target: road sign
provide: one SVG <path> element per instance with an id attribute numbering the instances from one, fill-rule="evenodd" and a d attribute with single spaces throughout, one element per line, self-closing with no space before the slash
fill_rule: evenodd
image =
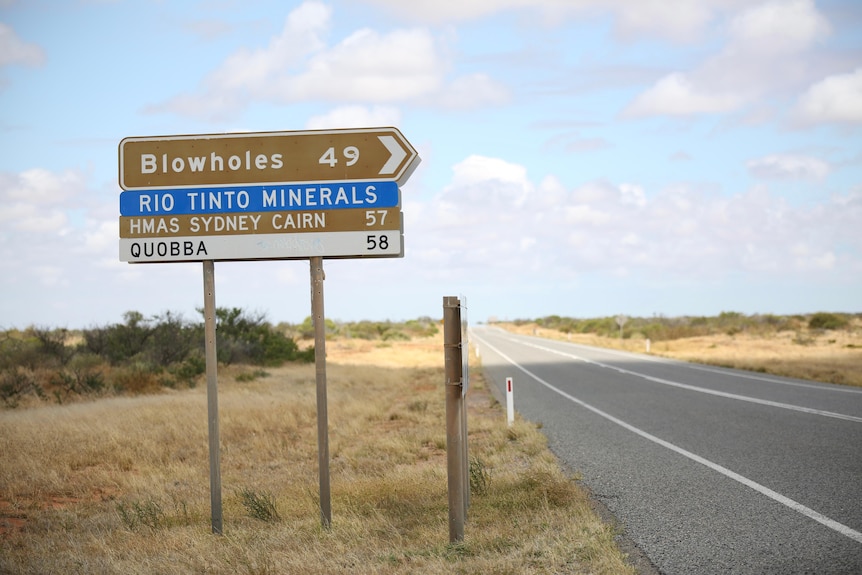
<path id="1" fill-rule="evenodd" d="M 120 262 L 141 263 L 193 261 L 308 259 L 312 257 L 334 258 L 389 257 L 403 257 L 403 237 L 400 229 L 374 231 L 316 232 L 288 234 L 267 234 L 196 236 L 161 238 L 120 238 Z"/>
<path id="2" fill-rule="evenodd" d="M 263 212 L 162 216 L 152 217 L 120 216 L 120 260 L 133 263 L 217 260 L 300 259 L 314 257 L 334 258 L 357 257 L 403 257 L 403 219 L 399 207 L 379 209 L 326 210 L 311 212 Z"/>
<path id="3" fill-rule="evenodd" d="M 358 208 L 386 208 L 400 205 L 400 195 L 398 185 L 393 181 L 316 184 L 276 184 L 245 186 L 214 186 L 199 188 L 124 191 L 120 195 L 120 215 L 125 216 L 144 216 L 298 210 L 336 210 Z"/>
<path id="4" fill-rule="evenodd" d="M 418 153 L 395 127 L 308 131 L 240 133 L 124 138 L 119 145 L 119 180 L 121 188 L 129 190 L 284 183 L 305 183 L 393 181 L 400 185 L 407 180 L 420 161 Z"/>
<path id="5" fill-rule="evenodd" d="M 261 234 L 302 234 L 306 233 L 359 231 L 372 232 L 402 228 L 400 207 L 392 208 L 300 211 L 231 213 L 155 216 L 123 216 L 119 217 L 120 229 L 120 238 L 167 238 L 193 236 L 207 236 L 226 235 L 231 236 Z"/>

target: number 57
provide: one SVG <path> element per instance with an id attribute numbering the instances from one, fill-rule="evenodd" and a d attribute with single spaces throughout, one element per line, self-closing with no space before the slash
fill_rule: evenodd
<path id="1" fill-rule="evenodd" d="M 366 225 L 370 227 L 371 226 L 375 226 L 378 222 L 379 217 L 379 224 L 384 226 L 388 210 L 366 210 Z"/>

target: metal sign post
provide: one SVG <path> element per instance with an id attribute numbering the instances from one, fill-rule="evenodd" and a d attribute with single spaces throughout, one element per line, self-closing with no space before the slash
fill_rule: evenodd
<path id="1" fill-rule="evenodd" d="M 210 469 L 211 515 L 212 532 L 219 535 L 223 533 L 220 463 L 220 449 L 217 384 L 217 362 L 214 264 L 213 260 L 205 260 L 203 265 L 205 330 L 205 351 L 207 390 L 209 450 Z"/>
<path id="2" fill-rule="evenodd" d="M 329 461 L 328 424 L 326 378 L 325 326 L 324 305 L 324 294 L 323 285 L 325 278 L 323 267 L 323 259 L 319 257 L 310 258 L 312 323 L 314 328 L 317 402 L 318 444 L 319 487 L 320 493 L 320 512 L 322 525 L 327 529 L 331 524 L 331 507 Z"/>

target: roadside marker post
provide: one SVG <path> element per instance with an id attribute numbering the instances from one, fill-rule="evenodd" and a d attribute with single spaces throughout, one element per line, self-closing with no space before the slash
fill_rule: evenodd
<path id="1" fill-rule="evenodd" d="M 450 543 L 463 541 L 467 501 L 465 491 L 469 489 L 469 484 L 466 480 L 465 460 L 466 444 L 465 405 L 463 389 L 461 325 L 461 307 L 459 299 L 453 296 L 447 296 L 443 298 L 444 324 L 445 386 L 446 409 L 447 461 L 449 524 L 449 537 Z"/>
<path id="2" fill-rule="evenodd" d="M 506 377 L 506 383 L 507 413 L 508 426 L 512 426 L 514 422 L 514 410 L 513 387 L 513 377 Z"/>

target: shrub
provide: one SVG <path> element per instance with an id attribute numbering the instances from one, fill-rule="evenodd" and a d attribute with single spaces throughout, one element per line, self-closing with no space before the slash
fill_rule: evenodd
<path id="1" fill-rule="evenodd" d="M 206 365 L 205 358 L 200 355 L 196 354 L 188 357 L 181 363 L 174 364 L 169 368 L 169 372 L 180 382 L 184 383 L 190 387 L 195 387 L 197 377 L 206 372 Z"/>
<path id="2" fill-rule="evenodd" d="M 53 363 L 61 365 L 66 365 L 72 357 L 74 353 L 73 349 L 67 347 L 65 343 L 68 337 L 68 330 L 64 328 L 51 330 L 45 327 L 34 327 L 28 328 L 27 332 L 38 342 L 39 353 L 44 357 L 43 363 Z"/>
<path id="3" fill-rule="evenodd" d="M 276 506 L 275 501 L 272 495 L 268 493 L 258 493 L 250 489 L 244 488 L 239 491 L 239 495 L 242 504 L 250 517 L 267 522 L 274 522 L 279 520 L 280 516 Z"/>
<path id="4" fill-rule="evenodd" d="M 257 369 L 249 372 L 244 372 L 239 374 L 234 378 L 238 382 L 250 382 L 262 377 L 268 377 L 269 373 L 261 369 Z"/>
<path id="5" fill-rule="evenodd" d="M 116 391 L 135 394 L 154 392 L 161 386 L 160 370 L 156 369 L 143 363 L 136 363 L 129 366 L 118 368 L 112 374 L 112 383 Z"/>
<path id="6" fill-rule="evenodd" d="M 184 321 L 182 317 L 168 311 L 152 319 L 157 323 L 152 327 L 146 348 L 148 358 L 156 364 L 165 367 L 185 360 L 192 351 L 201 346 L 201 342 L 203 338 L 203 327 L 191 325 Z"/>
<path id="7" fill-rule="evenodd" d="M 147 342 L 152 334 L 152 329 L 141 313 L 136 311 L 129 311 L 124 314 L 125 323 L 102 328 L 92 328 L 83 331 L 84 342 L 82 346 L 84 350 L 100 355 L 114 365 L 118 365 L 143 353 Z"/>
<path id="8" fill-rule="evenodd" d="M 40 397 L 44 397 L 44 390 L 36 380 L 33 374 L 27 370 L 17 367 L 4 370 L 0 373 L 0 397 L 7 406 L 13 408 L 18 406 L 21 398 L 24 396 L 32 394 Z"/>
<path id="9" fill-rule="evenodd" d="M 283 328 L 275 329 L 266 319 L 264 314 L 251 315 L 239 308 L 216 308 L 217 332 L 217 352 L 219 361 L 226 364 L 239 363 L 276 366 L 288 361 L 308 361 L 308 353 L 300 351 L 296 342 L 285 334 Z"/>
<path id="10" fill-rule="evenodd" d="M 40 367 L 44 358 L 40 352 L 38 342 L 33 338 L 16 331 L 4 332 L 2 340 L 0 340 L 0 369 L 7 369 L 21 367 L 31 370 L 35 370 Z"/>
<path id="11" fill-rule="evenodd" d="M 813 329 L 834 330 L 846 328 L 849 324 L 849 320 L 845 317 L 837 314 L 825 312 L 819 312 L 812 315 L 808 322 L 808 328 Z"/>

